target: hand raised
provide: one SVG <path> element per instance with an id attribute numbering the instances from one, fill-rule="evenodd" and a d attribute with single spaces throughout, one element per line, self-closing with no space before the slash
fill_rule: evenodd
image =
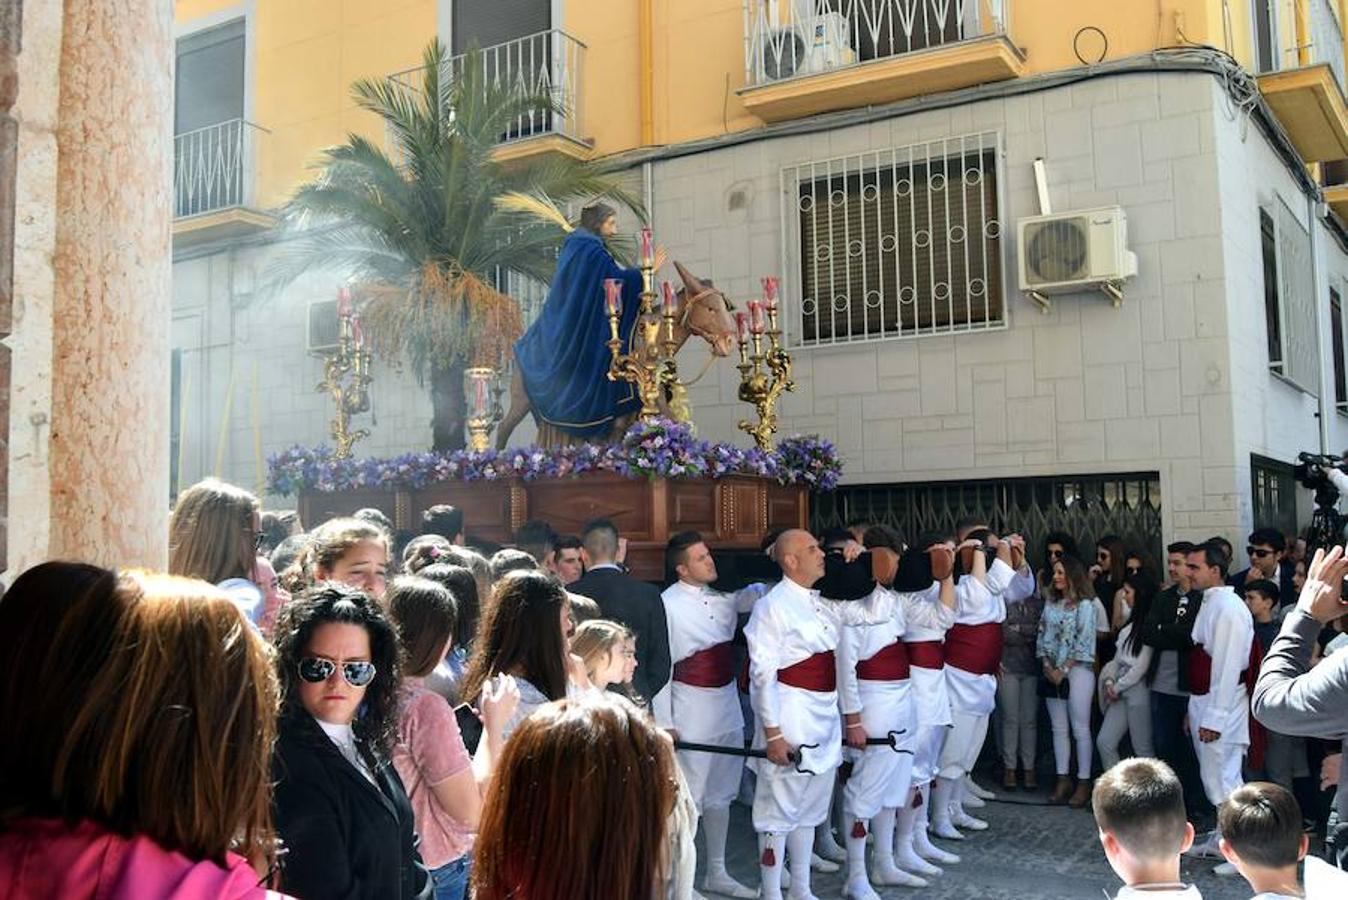
<path id="1" fill-rule="evenodd" d="M 487 679 L 484 683 L 479 703 L 479 712 L 485 728 L 489 729 L 504 725 L 514 713 L 520 701 L 520 692 L 514 676 L 508 674 L 504 674 L 494 679 Z"/>
<path id="2" fill-rule="evenodd" d="M 1308 614 L 1321 623 L 1327 623 L 1348 611 L 1342 597 L 1343 578 L 1348 574 L 1348 560 L 1343 547 L 1335 546 L 1326 553 L 1323 548 L 1317 549 L 1309 567 L 1307 577 L 1298 600 L 1298 609 Z"/>

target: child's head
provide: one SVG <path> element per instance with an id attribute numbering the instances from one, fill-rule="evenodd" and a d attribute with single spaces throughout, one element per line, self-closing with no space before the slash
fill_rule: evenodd
<path id="1" fill-rule="evenodd" d="M 1127 885 L 1149 880 L 1157 869 L 1173 867 L 1172 881 L 1178 876 L 1179 855 L 1192 844 L 1194 831 L 1186 816 L 1182 786 L 1171 768 L 1160 760 L 1134 757 L 1116 764 L 1098 779 L 1093 790 L 1092 803 L 1102 845 L 1112 868 Z"/>
<path id="2" fill-rule="evenodd" d="M 1303 830 L 1301 810 L 1294 796 L 1282 786 L 1265 782 L 1250 782 L 1235 790 L 1218 809 L 1218 831 L 1222 835 L 1221 848 L 1223 854 L 1249 882 L 1263 871 L 1293 870 L 1308 851 L 1309 840 Z"/>
<path id="3" fill-rule="evenodd" d="M 1247 582 L 1245 588 L 1245 601 L 1254 620 L 1258 622 L 1266 622 L 1271 620 L 1278 606 L 1280 593 L 1278 585 L 1267 579 L 1255 579 Z"/>
<path id="4" fill-rule="evenodd" d="M 570 651 L 583 659 L 590 680 L 598 687 L 605 688 L 612 684 L 623 684 L 627 681 L 626 643 L 633 635 L 626 627 L 616 622 L 602 619 L 597 619 L 584 622 L 576 628 Z"/>

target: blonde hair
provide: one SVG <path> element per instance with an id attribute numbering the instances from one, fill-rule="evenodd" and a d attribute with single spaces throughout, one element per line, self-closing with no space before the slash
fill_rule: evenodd
<path id="1" fill-rule="evenodd" d="M 214 585 L 231 578 L 247 578 L 251 575 L 257 553 L 254 534 L 253 518 L 260 510 L 258 499 L 244 489 L 209 477 L 180 493 L 172 515 L 169 531 L 169 570 L 171 574 L 201 579 Z"/>
<path id="2" fill-rule="evenodd" d="M 635 639 L 632 631 L 622 624 L 610 620 L 594 619 L 582 622 L 576 629 L 571 644 L 571 652 L 582 657 L 588 675 L 593 682 L 598 671 L 608 663 L 615 648 L 621 649 L 621 645 L 627 641 Z"/>

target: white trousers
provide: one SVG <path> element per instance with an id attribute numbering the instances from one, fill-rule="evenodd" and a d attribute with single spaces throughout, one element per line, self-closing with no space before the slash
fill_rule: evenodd
<path id="1" fill-rule="evenodd" d="M 699 813 L 706 809 L 728 808 L 738 793 L 744 766 L 744 758 L 703 752 L 679 750 L 676 755 L 688 785 L 690 793 Z M 742 730 L 737 730 L 700 742 L 734 748 L 743 747 Z"/>
<path id="2" fill-rule="evenodd" d="M 961 778 L 974 768 L 987 734 L 989 716 L 952 709 L 952 726 L 941 752 L 938 775 L 951 780 Z"/>
<path id="3" fill-rule="evenodd" d="M 1143 683 L 1138 683 L 1126 690 L 1118 699 L 1107 707 L 1097 741 L 1102 767 L 1107 770 L 1121 760 L 1119 746 L 1125 734 L 1130 737 L 1135 757 L 1151 757 L 1155 755 L 1152 739 L 1151 704 L 1150 689 Z"/>
<path id="4" fill-rule="evenodd" d="M 1242 765 L 1247 748 L 1244 744 L 1227 743 L 1221 740 L 1204 743 L 1199 736 L 1199 728 L 1191 725 L 1191 737 L 1199 764 L 1200 775 L 1206 797 L 1215 806 L 1219 806 L 1238 788 L 1243 784 Z"/>
<path id="5" fill-rule="evenodd" d="M 1052 726 L 1056 773 L 1061 776 L 1068 775 L 1072 741 L 1077 745 L 1077 778 L 1087 779 L 1091 777 L 1093 744 L 1090 727 L 1091 708 L 1095 701 L 1095 677 L 1090 664 L 1076 664 L 1068 671 L 1069 689 L 1068 699 L 1047 698 L 1046 703 Z M 1069 718 L 1071 736 L 1069 740 Z"/>
<path id="6" fill-rule="evenodd" d="M 911 729 L 899 739 L 899 749 L 909 751 L 901 753 L 886 746 L 868 746 L 854 761 L 852 773 L 844 788 L 844 806 L 855 819 L 871 820 L 885 807 L 898 808 L 906 805 L 912 780 L 916 737 Z"/>
<path id="7" fill-rule="evenodd" d="M 934 781 L 939 769 L 939 761 L 947 736 L 951 730 L 949 726 L 920 724 L 916 730 L 912 771 L 912 784 L 917 787 Z"/>
<path id="8" fill-rule="evenodd" d="M 829 769 L 818 775 L 798 773 L 793 765 L 776 766 L 763 759 L 756 768 L 757 777 L 752 816 L 755 831 L 761 834 L 768 833 L 784 834 L 800 828 L 812 828 L 828 821 L 837 769 Z"/>

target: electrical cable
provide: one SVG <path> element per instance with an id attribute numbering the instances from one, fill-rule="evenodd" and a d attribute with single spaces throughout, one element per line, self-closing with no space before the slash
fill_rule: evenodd
<path id="1" fill-rule="evenodd" d="M 1105 60 L 1108 54 L 1109 46 L 1108 37 L 1102 29 L 1093 25 L 1087 25 L 1077 30 L 1073 38 L 1072 47 L 1077 59 L 1085 66 L 1097 65 Z M 1088 61 L 1081 53 L 1079 46 L 1082 35 L 1088 32 L 1093 32 L 1099 35 L 1102 42 L 1099 58 L 1092 62 Z"/>

